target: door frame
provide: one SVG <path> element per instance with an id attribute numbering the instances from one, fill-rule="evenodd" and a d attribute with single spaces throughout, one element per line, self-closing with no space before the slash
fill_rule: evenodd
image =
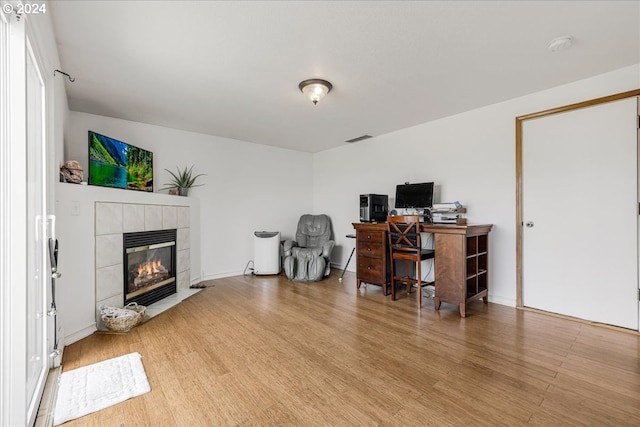
<path id="1" fill-rule="evenodd" d="M 528 120 L 602 104 L 629 98 L 640 96 L 640 89 L 637 89 L 629 91 L 563 106 L 540 111 L 516 117 L 515 121 L 516 147 L 516 156 L 515 160 L 516 172 L 516 307 L 521 309 L 524 308 L 523 303 L 523 286 L 524 282 L 523 261 L 523 229 L 524 225 L 523 212 L 523 178 L 522 174 L 523 170 L 523 123 Z"/>
<path id="2" fill-rule="evenodd" d="M 26 236 L 26 181 L 23 176 L 26 157 L 26 27 L 24 22 L 18 21 L 14 14 L 6 15 L 1 11 L 4 25 L 3 48 L 6 55 L 0 58 L 2 69 L 2 108 L 0 143 L 0 228 L 2 235 L 0 254 L 0 306 L 2 310 L 0 324 L 0 359 L 2 379 L 0 386 L 0 425 L 22 425 L 26 423 L 27 404 L 26 399 L 26 332 L 27 328 L 26 315 L 26 286 L 15 286 L 27 282 Z"/>

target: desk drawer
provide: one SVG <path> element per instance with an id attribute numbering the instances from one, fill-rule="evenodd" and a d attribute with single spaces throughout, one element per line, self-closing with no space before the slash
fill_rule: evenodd
<path id="1" fill-rule="evenodd" d="M 357 233 L 357 242 L 385 243 L 386 232 L 382 231 L 378 231 L 358 230 Z"/>
<path id="2" fill-rule="evenodd" d="M 379 258 L 383 257 L 385 249 L 385 245 L 379 243 L 375 243 L 368 241 L 362 241 L 358 240 L 358 245 L 357 249 L 358 257 L 363 256 L 367 256 Z"/>
<path id="3" fill-rule="evenodd" d="M 385 278 L 383 274 L 383 266 L 381 260 L 377 258 L 363 257 L 358 257 L 357 274 L 359 280 L 369 283 L 382 284 L 386 282 Z"/>

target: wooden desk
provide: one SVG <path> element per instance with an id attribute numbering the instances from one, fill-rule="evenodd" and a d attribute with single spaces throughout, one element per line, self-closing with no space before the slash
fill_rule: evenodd
<path id="1" fill-rule="evenodd" d="M 469 224 L 465 225 L 443 224 L 421 224 L 421 232 L 434 234 L 435 262 L 435 293 L 434 304 L 437 311 L 440 307 L 442 301 L 458 305 L 461 317 L 466 317 L 466 304 L 471 301 L 482 298 L 484 303 L 488 303 L 488 266 L 489 246 L 488 235 L 492 227 L 492 224 Z M 387 288 L 390 283 L 390 275 L 387 230 L 387 223 L 352 223 L 356 233 L 357 267 L 357 278 L 356 283 L 358 290 L 363 282 L 383 286 L 383 295 L 388 295 Z"/>

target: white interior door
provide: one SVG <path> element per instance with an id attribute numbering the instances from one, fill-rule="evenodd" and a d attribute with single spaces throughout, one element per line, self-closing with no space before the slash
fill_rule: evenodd
<path id="1" fill-rule="evenodd" d="M 637 126 L 638 114 L 636 97 L 527 120 L 523 124 L 522 154 L 523 204 L 523 306 L 638 330 L 638 141 Z"/>

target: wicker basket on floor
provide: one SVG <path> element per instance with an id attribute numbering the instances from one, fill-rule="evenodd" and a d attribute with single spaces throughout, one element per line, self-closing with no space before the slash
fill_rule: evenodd
<path id="1" fill-rule="evenodd" d="M 136 326 L 142 323 L 144 319 L 146 312 L 146 306 L 140 305 L 135 302 L 133 302 L 128 304 L 123 308 L 135 311 L 138 313 L 138 320 L 136 324 L 133 326 Z"/>
<path id="2" fill-rule="evenodd" d="M 137 303 L 131 303 L 123 308 L 111 307 L 105 306 L 101 307 L 101 317 L 106 327 L 110 330 L 116 332 L 127 332 L 142 322 L 144 318 L 146 310 L 145 306 L 138 305 Z"/>

